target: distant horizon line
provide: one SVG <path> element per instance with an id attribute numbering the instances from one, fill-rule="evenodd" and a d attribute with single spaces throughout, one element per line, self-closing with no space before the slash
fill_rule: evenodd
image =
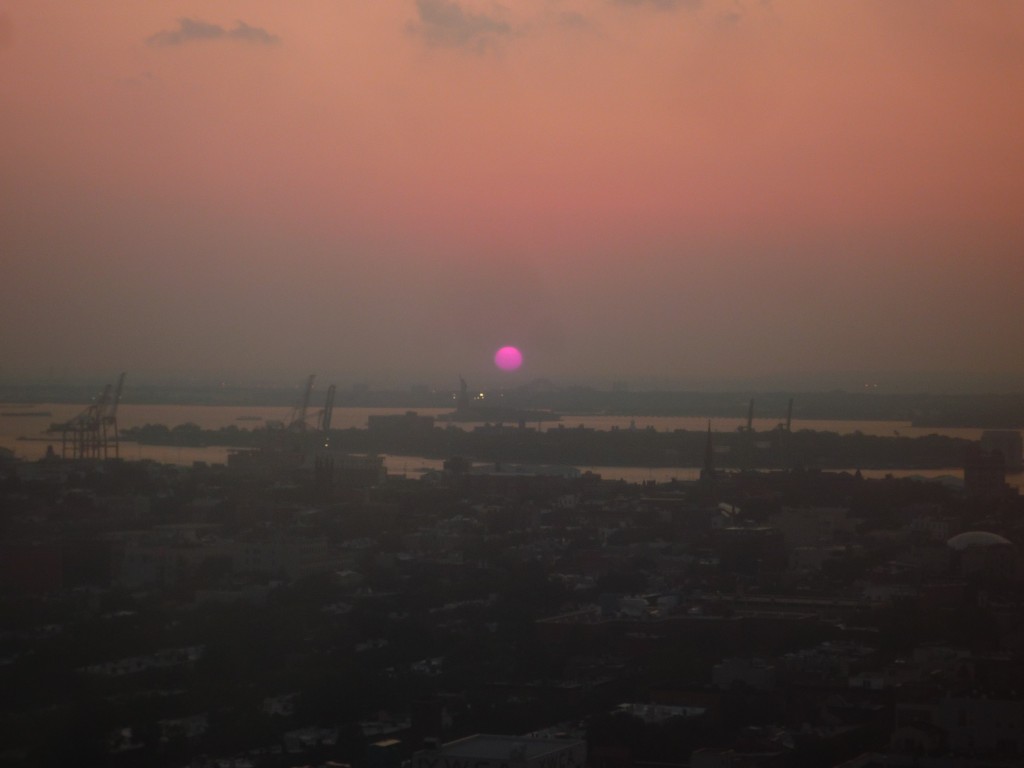
<path id="1" fill-rule="evenodd" d="M 639 374 L 631 377 L 599 376 L 510 376 L 498 373 L 485 377 L 465 377 L 471 388 L 495 391 L 516 391 L 540 384 L 560 389 L 584 388 L 596 391 L 722 393 L 809 393 L 832 392 L 919 395 L 1011 395 L 1024 393 L 1024 374 L 999 373 L 989 374 L 967 374 L 960 372 L 836 372 L 824 373 L 689 377 Z M 128 387 L 203 389 L 227 387 L 234 389 L 302 389 L 310 374 L 292 377 L 281 374 L 266 376 L 247 374 L 200 374 L 134 373 L 127 368 Z M 419 377 L 396 374 L 359 376 L 312 372 L 316 377 L 314 389 L 322 390 L 333 384 L 339 388 L 377 392 L 458 391 L 460 375 L 455 373 L 440 384 L 435 377 Z M 115 382 L 122 370 L 107 373 L 56 373 L 36 374 L 0 372 L 0 387 L 101 387 Z"/>

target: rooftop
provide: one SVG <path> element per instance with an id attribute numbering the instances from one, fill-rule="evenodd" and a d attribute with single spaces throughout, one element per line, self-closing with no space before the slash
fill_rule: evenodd
<path id="1" fill-rule="evenodd" d="M 496 735 L 478 734 L 444 744 L 439 750 L 447 756 L 456 757 L 470 757 L 487 760 L 502 760 L 511 758 L 516 751 L 520 751 L 518 759 L 530 760 L 563 750 L 570 745 L 578 743 L 577 739 L 550 739 L 523 737 L 507 735 Z"/>

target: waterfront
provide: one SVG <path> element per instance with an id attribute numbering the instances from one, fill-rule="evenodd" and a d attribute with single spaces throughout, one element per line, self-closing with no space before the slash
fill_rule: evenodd
<path id="1" fill-rule="evenodd" d="M 117 414 L 121 430 L 155 423 L 172 427 L 188 423 L 215 430 L 233 426 L 245 430 L 261 427 L 268 422 L 288 422 L 292 409 L 277 407 L 122 404 Z M 0 415 L 0 447 L 8 448 L 20 459 L 35 460 L 44 456 L 49 445 L 59 454 L 61 446 L 61 433 L 46 431 L 51 424 L 70 420 L 84 409 L 81 404 L 33 404 L 32 412 L 49 412 L 50 416 Z M 793 419 L 791 429 L 880 436 L 920 437 L 935 434 L 978 441 L 983 430 L 976 428 L 921 428 L 899 421 L 815 420 Z M 583 427 L 600 430 L 631 429 L 669 432 L 677 430 L 700 431 L 708 429 L 708 418 L 659 416 L 633 417 L 608 414 L 572 414 L 557 423 L 545 423 L 539 427 L 545 431 Z M 187 467 L 195 462 L 224 463 L 231 448 L 223 446 L 198 447 L 163 445 L 145 445 L 122 440 L 119 455 L 128 460 L 150 460 Z M 695 479 L 700 469 L 691 467 L 613 467 L 579 466 L 582 471 L 593 471 L 609 479 L 622 479 L 632 482 Z M 405 408 L 335 408 L 331 426 L 336 429 L 366 428 L 369 415 L 405 414 Z M 416 477 L 425 471 L 441 468 L 442 460 L 412 456 L 385 456 L 389 473 Z M 963 478 L 960 467 L 927 470 L 862 470 L 865 477 L 907 476 Z M 709 422 L 714 433 L 731 433 L 745 426 L 747 420 L 740 418 L 712 418 Z M 767 432 L 780 426 L 777 419 L 753 419 L 755 432 Z M 449 411 L 448 409 L 416 409 L 420 415 L 436 417 Z M 1024 486 L 1024 474 L 1010 476 L 1009 482 L 1019 487 Z M 10 414 L 25 406 L 0 404 L 0 410 Z M 476 424 L 463 424 L 456 427 L 470 431 Z"/>

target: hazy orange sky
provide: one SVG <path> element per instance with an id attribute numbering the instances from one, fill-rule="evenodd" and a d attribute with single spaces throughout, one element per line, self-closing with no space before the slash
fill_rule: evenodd
<path id="1" fill-rule="evenodd" d="M 0 0 L 0 375 L 189 375 L 298 381 L 316 371 L 321 381 L 453 385 L 460 373 L 476 382 L 514 385 L 540 376 L 563 382 L 708 382 L 748 378 L 857 381 L 869 377 L 940 380 L 947 374 L 1024 382 L 1024 7 L 1020 0 L 597 0 L 177 1 Z M 520 346 L 527 362 L 513 375 L 494 370 L 490 356 L 505 343 Z"/>

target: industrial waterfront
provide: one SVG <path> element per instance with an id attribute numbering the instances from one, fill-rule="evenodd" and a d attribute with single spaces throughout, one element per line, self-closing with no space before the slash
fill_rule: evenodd
<path id="1" fill-rule="evenodd" d="M 119 425 L 122 431 L 157 424 L 172 427 L 191 423 L 204 430 L 238 429 L 250 430 L 286 420 L 291 409 L 271 406 L 248 406 L 120 403 L 118 414 Z M 46 403 L 29 406 L 22 404 L 0 404 L 0 447 L 10 450 L 19 458 L 31 461 L 42 458 L 50 447 L 60 452 L 61 433 L 47 430 L 52 424 L 69 421 L 83 408 L 80 404 Z M 572 414 L 559 422 L 532 426 L 545 431 L 578 428 L 598 430 L 652 430 L 665 433 L 681 430 L 699 432 L 711 425 L 713 433 L 731 434 L 744 429 L 748 420 L 738 417 L 709 418 L 696 416 L 635 416 L 604 414 Z M 901 436 L 911 438 L 931 435 L 977 441 L 985 430 L 968 427 L 914 427 L 909 421 L 793 419 L 792 431 L 808 430 L 843 435 L 860 434 L 879 437 Z M 184 467 L 200 461 L 210 464 L 225 463 L 233 445 L 152 445 L 121 439 L 120 456 L 128 460 L 150 460 Z M 592 471 L 607 479 L 620 479 L 629 482 L 691 480 L 699 475 L 700 466 L 577 466 L 582 471 Z M 346 407 L 333 409 L 333 429 L 365 429 L 371 416 L 400 416 L 409 412 L 406 408 Z M 919 477 L 957 481 L 962 479 L 963 467 L 953 466 L 924 469 L 880 469 L 844 468 L 851 473 L 859 469 L 866 477 Z M 442 469 L 443 459 L 399 454 L 384 454 L 385 464 L 389 473 L 415 477 L 429 471 Z M 752 419 L 754 432 L 767 434 L 780 427 L 778 419 Z M 417 409 L 417 415 L 436 418 L 451 411 L 443 408 Z M 1010 474 L 1006 481 L 1017 487 L 1024 486 L 1024 474 Z M 450 426 L 454 429 L 472 429 L 468 427 Z M 26 415 L 43 413 L 47 416 Z"/>

